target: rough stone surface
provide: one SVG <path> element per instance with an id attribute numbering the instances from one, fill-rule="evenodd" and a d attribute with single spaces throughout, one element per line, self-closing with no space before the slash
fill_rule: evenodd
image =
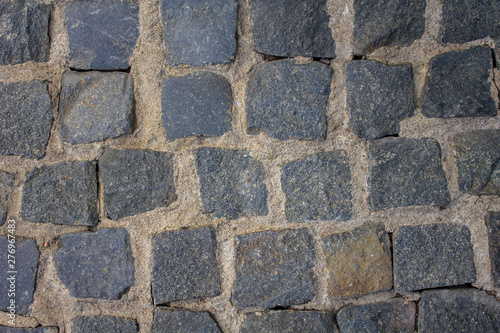
<path id="1" fill-rule="evenodd" d="M 20 328 L 18 327 L 16 328 L 4 326 L 0 326 L 0 333 L 58 333 L 59 329 L 56 327 L 47 327 L 27 328 Z"/>
<path id="2" fill-rule="evenodd" d="M 139 33 L 139 23 L 138 19 L 139 5 L 134 1 L 119 1 L 115 0 L 99 1 L 88 0 L 70 2 L 65 6 L 66 24 L 69 40 L 69 64 L 71 68 L 86 70 L 90 69 L 99 70 L 123 70 L 130 67 L 130 61 Z"/>
<path id="3" fill-rule="evenodd" d="M 263 332 L 272 333 L 333 333 L 338 332 L 333 321 L 333 315 L 327 312 L 305 311 L 291 311 L 273 311 L 247 314 L 239 333 L 259 333 Z"/>
<path id="4" fill-rule="evenodd" d="M 23 189 L 21 216 L 24 221 L 51 223 L 67 225 L 76 225 L 95 226 L 98 221 L 97 200 L 97 179 L 95 162 L 85 161 L 74 161 L 33 168 L 27 175 Z"/>
<path id="5" fill-rule="evenodd" d="M 132 132 L 134 97 L 133 78 L 129 73 L 109 72 L 70 72 L 63 74 L 62 88 L 59 108 L 60 116 L 60 124 L 61 136 L 63 140 L 72 144 L 81 144 L 105 140 L 127 134 Z"/>
<path id="6" fill-rule="evenodd" d="M 214 228 L 199 228 L 201 229 L 172 231 L 162 233 L 153 238 L 153 261 L 152 284 L 154 304 L 163 304 L 175 301 L 196 298 L 207 298 L 219 295 L 221 291 L 220 273 L 216 256 L 217 244 Z"/>
<path id="7" fill-rule="evenodd" d="M 492 273 L 494 285 L 498 288 L 500 288 L 500 212 L 496 212 L 490 211 L 486 217 L 486 225 L 488 229 L 489 251 L 492 269 Z"/>
<path id="8" fill-rule="evenodd" d="M 15 178 L 15 174 L 6 172 L 0 172 L 0 226 L 4 225 L 6 221 L 9 196 L 9 192 L 10 193 L 14 184 Z"/>
<path id="9" fill-rule="evenodd" d="M 372 60 L 352 61 L 346 63 L 346 86 L 347 100 L 350 116 L 350 129 L 359 136 L 366 139 L 374 139 L 400 133 L 400 121 L 414 115 L 413 80 L 411 65 L 388 66 Z"/>
<path id="10" fill-rule="evenodd" d="M 173 154 L 146 150 L 125 149 L 121 150 L 109 149 L 99 158 L 99 168 L 101 181 L 104 186 L 104 197 L 107 214 L 114 220 L 143 213 L 159 207 L 167 207 L 177 199 L 174 181 L 173 160 Z"/>
<path id="11" fill-rule="evenodd" d="M 332 235 L 322 239 L 326 263 L 327 279 L 327 291 L 330 297 L 334 298 L 343 297 L 356 297 L 375 292 L 388 290 L 392 289 L 392 269 L 390 241 L 382 223 L 365 223 L 364 225 L 351 231 Z"/>
<path id="12" fill-rule="evenodd" d="M 384 46 L 392 47 L 395 46 L 408 46 L 412 44 L 414 40 L 421 38 L 425 29 L 425 15 L 426 1 L 400 0 L 390 0 L 386 1 L 370 0 L 354 0 L 354 53 L 358 55 L 364 55 Z"/>
<path id="13" fill-rule="evenodd" d="M 368 179 L 369 201 L 373 210 L 381 210 L 393 207 L 402 207 L 416 205 L 423 205 L 446 206 L 450 201 L 450 196 L 447 186 L 447 181 L 441 163 L 441 156 L 439 144 L 432 139 L 426 138 L 421 139 L 407 138 L 384 138 L 370 142 L 368 146 L 369 160 L 369 174 Z"/>
<path id="14" fill-rule="evenodd" d="M 44 156 L 50 133 L 52 121 L 51 104 L 51 98 L 48 92 L 46 82 L 30 81 L 28 82 L 21 82 L 4 84 L 0 82 L 0 154 L 5 155 L 18 155 L 30 158 L 40 158 Z"/>
<path id="15" fill-rule="evenodd" d="M 474 264 L 473 248 L 470 240 L 471 234 L 467 227 L 454 224 L 432 224 L 430 225 L 408 226 L 398 228 L 393 235 L 394 243 L 394 275 L 396 291 L 410 291 L 471 283 L 476 282 L 476 274 Z"/>
<path id="16" fill-rule="evenodd" d="M 91 316 L 85 317 L 81 316 L 77 317 L 73 320 L 73 333 L 108 333 L 112 332 L 117 333 L 135 333 L 139 332 L 137 323 L 135 319 L 118 317 L 106 316 Z"/>
<path id="17" fill-rule="evenodd" d="M 293 161 L 282 168 L 281 185 L 286 198 L 285 213 L 288 220 L 293 221 L 318 220 L 349 220 L 352 216 L 351 178 L 349 160 L 346 151 L 341 150 L 311 155 L 303 159 Z"/>
<path id="18" fill-rule="evenodd" d="M 491 48 L 483 46 L 478 46 L 466 50 L 450 52 L 438 55 L 431 59 L 429 72 L 426 81 L 425 94 L 422 106 L 422 112 L 425 117 L 433 118 L 472 117 L 497 116 L 497 106 L 491 94 L 491 86 L 489 79 L 493 62 Z"/>
<path id="19" fill-rule="evenodd" d="M 177 77 L 170 77 L 163 81 L 162 90 L 162 118 L 167 138 L 172 141 L 179 138 L 184 138 L 190 136 L 220 136 L 232 129 L 231 118 L 232 94 L 230 85 L 226 78 L 220 75 L 210 72 L 199 72 Z"/>
<path id="20" fill-rule="evenodd" d="M 195 66 L 199 65 L 225 63 L 233 60 L 236 54 L 236 47 L 237 13 L 238 5 L 236 0 L 161 0 L 161 11 L 163 26 L 163 35 L 165 46 L 167 65 L 174 66 L 180 64 L 185 64 Z"/>
<path id="21" fill-rule="evenodd" d="M 235 150 L 212 148 L 201 148 L 197 150 L 196 157 L 197 170 L 201 186 L 200 193 L 203 206 L 202 210 L 204 214 L 211 214 L 215 217 L 225 217 L 231 219 L 235 219 L 245 216 L 263 216 L 268 214 L 267 201 L 267 190 L 264 184 L 264 169 L 262 164 L 251 157 L 249 152 L 245 150 Z"/>
<path id="22" fill-rule="evenodd" d="M 313 286 L 314 280 L 314 267 L 315 253 L 313 236 L 306 228 L 296 230 L 288 230 L 275 232 L 267 231 L 244 235 L 237 237 L 236 256 L 236 277 L 232 301 L 236 307 L 241 308 L 255 306 L 266 308 L 295 305 L 305 303 L 313 299 L 315 295 Z"/>
<path id="23" fill-rule="evenodd" d="M 281 0 L 277 1 L 251 0 L 250 4 L 253 23 L 252 33 L 255 44 L 255 51 L 269 55 L 285 57 L 293 57 L 298 56 L 324 58 L 333 58 L 335 54 L 335 45 L 329 25 L 329 16 L 327 11 L 326 0 Z"/>
<path id="24" fill-rule="evenodd" d="M 64 235 L 60 237 L 61 248 L 54 255 L 55 264 L 59 278 L 74 297 L 81 298 L 120 299 L 134 283 L 134 267 L 129 235 L 125 229 L 120 228 L 100 229 L 97 233 L 85 232 Z"/>
<path id="25" fill-rule="evenodd" d="M 493 295 L 488 295 L 486 292 L 473 289 L 440 289 L 423 291 L 419 303 L 418 328 L 418 332 L 441 333 L 468 332 L 478 332 L 491 333 L 500 332 L 500 304 Z"/>
<path id="26" fill-rule="evenodd" d="M 192 312 L 188 311 L 172 310 L 157 308 L 155 311 L 154 320 L 153 333 L 217 333 L 222 332 L 215 321 L 208 312 Z"/>

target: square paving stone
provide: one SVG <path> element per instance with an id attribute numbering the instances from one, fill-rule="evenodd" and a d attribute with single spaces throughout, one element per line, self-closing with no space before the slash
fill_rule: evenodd
<path id="1" fill-rule="evenodd" d="M 222 332 L 217 324 L 208 312 L 195 312 L 157 308 L 155 309 L 154 320 L 153 333 L 218 333 Z"/>
<path id="2" fill-rule="evenodd" d="M 103 1 L 82 0 L 67 3 L 65 8 L 66 24 L 69 40 L 69 64 L 71 68 L 86 70 L 90 69 L 99 70 L 124 70 L 130 68 L 130 61 L 139 33 L 139 24 L 138 17 L 139 7 L 137 2 L 128 0 L 122 1 Z"/>
<path id="3" fill-rule="evenodd" d="M 336 333 L 338 331 L 333 321 L 333 315 L 327 312 L 307 311 L 296 311 L 288 310 L 286 311 L 275 311 L 252 313 L 246 315 L 245 320 L 240 329 L 240 333 L 259 333 L 263 332 L 270 333 Z"/>
<path id="4" fill-rule="evenodd" d="M 41 62 L 47 62 L 49 59 L 50 46 L 49 33 L 49 25 L 51 10 L 51 5 L 29 0 L 27 1 L 2 1 L 0 4 L 0 25 L 2 28 L 0 32 L 0 65 L 13 65 L 30 61 Z"/>
<path id="5" fill-rule="evenodd" d="M 258 65 L 249 74 L 249 79 L 246 91 L 246 106 L 248 126 L 248 133 L 257 134 L 261 129 L 270 137 L 282 140 L 294 139 L 313 140 L 325 140 L 327 128 L 326 114 L 330 91 L 330 86 L 332 74 L 332 70 L 326 65 L 315 62 L 307 64 L 299 64 L 292 60 L 286 59 Z"/>
<path id="6" fill-rule="evenodd" d="M 290 162 L 282 168 L 281 185 L 286 198 L 285 209 L 287 220 L 300 222 L 308 220 L 338 220 L 342 221 L 350 219 L 353 215 L 351 188 L 351 179 L 349 159 L 345 150 L 339 150 L 330 152 L 314 154 L 302 159 Z"/>
<path id="7" fill-rule="evenodd" d="M 55 264 L 59 278 L 69 290 L 73 297 L 81 298 L 119 299 L 128 292 L 134 281 L 134 261 L 128 232 L 122 228 L 111 228 L 109 229 L 102 229 L 94 233 L 86 232 L 67 234 L 60 237 L 61 248 L 54 255 Z"/>
<path id="8" fill-rule="evenodd" d="M 255 44 L 255 51 L 269 55 L 284 57 L 293 57 L 298 56 L 324 58 L 335 58 L 335 45 L 329 25 L 330 18 L 327 9 L 326 0 L 277 0 L 273 1 L 263 0 L 250 0 L 251 15 L 253 22 L 252 33 Z"/>
<path id="9" fill-rule="evenodd" d="M 352 61 L 346 63 L 346 82 L 347 102 L 350 115 L 350 129 L 359 136 L 366 139 L 374 139 L 390 135 L 398 134 L 400 130 L 400 123 L 403 119 L 413 116 L 414 112 L 413 83 L 412 66 L 408 65 L 388 66 L 372 60 Z"/>
<path id="10" fill-rule="evenodd" d="M 29 81 L 4 84 L 0 82 L 0 154 L 5 155 L 18 155 L 30 158 L 40 158 L 44 156 L 49 138 L 52 124 L 52 118 L 51 107 L 52 109 L 51 97 L 48 92 L 47 83 L 36 81 Z"/>
<path id="11" fill-rule="evenodd" d="M 153 238 L 153 261 L 152 284 L 154 304 L 164 304 L 174 301 L 196 298 L 206 298 L 218 296 L 221 290 L 220 272 L 216 254 L 217 250 L 217 242 L 214 228 L 198 228 L 200 229 L 189 230 L 169 231 L 160 234 Z"/>
<path id="12" fill-rule="evenodd" d="M 236 0 L 161 0 L 161 11 L 163 27 L 163 35 L 165 46 L 167 65 L 172 66 L 183 64 L 194 66 L 209 64 L 217 64 L 233 61 L 236 54 L 237 9 L 238 5 Z"/>
<path id="13" fill-rule="evenodd" d="M 129 318 L 95 315 L 97 316 L 92 316 L 82 317 L 84 316 L 76 317 L 73 321 L 73 333 L 78 333 L 135 333 L 139 332 L 138 325 L 135 319 Z"/>
<path id="14" fill-rule="evenodd" d="M 251 157 L 249 151 L 212 148 L 201 148 L 197 150 L 196 157 L 197 170 L 201 185 L 200 192 L 203 207 L 201 211 L 205 214 L 211 214 L 215 217 L 224 217 L 230 219 L 235 219 L 246 216 L 264 216 L 268 214 L 267 201 L 267 190 L 264 184 L 264 169 L 262 163 Z"/>
<path id="15" fill-rule="evenodd" d="M 177 199 L 174 182 L 173 159 L 174 154 L 147 150 L 123 149 L 124 150 L 108 149 L 99 159 L 99 170 L 101 181 L 104 186 L 104 198 L 107 214 L 114 220 L 143 213 L 161 207 L 167 207 Z"/>
<path id="16" fill-rule="evenodd" d="M 367 183 L 369 192 L 369 202 L 373 210 L 381 210 L 396 207 L 403 207 L 417 205 L 447 206 L 450 201 L 450 195 L 447 186 L 447 182 L 441 162 L 441 156 L 439 144 L 431 138 L 416 139 L 412 138 L 384 138 L 369 142 L 368 148 L 369 162 L 369 174 Z"/>
<path id="17" fill-rule="evenodd" d="M 114 138 L 132 132 L 134 100 L 133 78 L 129 73 L 111 72 L 70 72 L 63 74 L 61 97 L 59 109 L 60 115 L 60 127 L 62 140 L 74 144 L 82 144 Z"/>
<path id="18" fill-rule="evenodd" d="M 59 329 L 56 327 L 47 327 L 27 328 L 20 328 L 18 327 L 16 328 L 4 326 L 0 326 L 0 333 L 58 333 Z"/>
<path id="19" fill-rule="evenodd" d="M 354 0 L 354 53 L 357 55 L 365 55 L 381 47 L 405 46 L 409 46 L 417 39 L 421 38 L 425 29 L 425 16 L 426 1 L 402 0 L 389 0 L 385 1 L 373 0 Z"/>
<path id="20" fill-rule="evenodd" d="M 0 171 L 0 226 L 4 225 L 6 221 L 7 215 L 9 195 L 13 187 L 15 179 L 15 174 L 7 172 Z"/>
<path id="21" fill-rule="evenodd" d="M 500 212 L 494 212 L 492 211 L 487 214 L 486 219 L 486 225 L 488 229 L 489 251 L 490 258 L 492 269 L 492 273 L 494 285 L 498 288 L 500 288 Z"/>
<path id="22" fill-rule="evenodd" d="M 172 141 L 180 138 L 184 138 L 190 136 L 220 136 L 232 129 L 231 118 L 232 95 L 231 86 L 225 77 L 211 72 L 196 72 L 184 76 L 176 77 L 170 77 L 163 81 L 162 88 L 162 118 L 167 138 Z"/>
<path id="23" fill-rule="evenodd" d="M 392 289 L 392 271 L 390 239 L 384 228 L 383 224 L 365 223 L 365 224 L 348 232 L 332 235 L 322 239 L 323 249 L 325 254 L 327 277 L 327 291 L 329 296 L 333 298 L 346 297 L 357 297 L 371 293 Z"/>
<path id="24" fill-rule="evenodd" d="M 234 305 L 239 308 L 256 306 L 264 308 L 272 308 L 280 306 L 288 306 L 306 303 L 315 297 L 314 288 L 314 267 L 315 253 L 313 236 L 308 229 L 278 231 L 267 231 L 244 235 L 237 237 L 236 256 L 236 277 L 232 300 Z"/>
<path id="25" fill-rule="evenodd" d="M 493 60 L 491 48 L 483 46 L 477 46 L 466 50 L 450 52 L 438 55 L 430 60 L 430 67 L 425 86 L 425 94 L 422 106 L 422 114 L 427 117 L 435 118 L 474 117 L 497 116 L 497 105 L 491 94 L 491 85 L 489 78 L 492 71 Z"/>
<path id="26" fill-rule="evenodd" d="M 474 264 L 473 248 L 470 239 L 471 235 L 468 227 L 449 223 L 450 224 L 437 224 L 399 227 L 393 235 L 394 243 L 394 278 L 396 291 L 412 291 L 447 286 L 451 286 L 472 283 L 476 281 L 476 274 Z"/>

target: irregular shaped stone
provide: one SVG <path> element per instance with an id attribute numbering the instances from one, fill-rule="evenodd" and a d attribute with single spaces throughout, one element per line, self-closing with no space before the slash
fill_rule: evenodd
<path id="1" fill-rule="evenodd" d="M 104 186 L 104 197 L 107 214 L 114 220 L 143 213 L 161 207 L 167 207 L 177 199 L 174 182 L 173 159 L 173 154 L 146 150 L 125 149 L 121 150 L 109 149 L 99 158 L 99 168 L 101 181 Z"/>
<path id="2" fill-rule="evenodd" d="M 359 55 L 365 55 L 381 47 L 408 46 L 412 44 L 415 40 L 421 38 L 425 29 L 425 17 L 426 1 L 398 0 L 379 1 L 375 0 L 354 0 L 354 54 Z"/>
<path id="3" fill-rule="evenodd" d="M 276 232 L 267 231 L 250 234 L 237 237 L 236 256 L 236 277 L 232 300 L 234 305 L 239 308 L 255 306 L 266 308 L 273 308 L 279 306 L 288 306 L 306 303 L 314 298 L 314 267 L 315 253 L 313 236 L 308 229 L 304 229 L 280 231 Z"/>
<path id="4" fill-rule="evenodd" d="M 29 81 L 4 84 L 0 82 L 0 154 L 5 155 L 18 155 L 30 158 L 40 158 L 44 156 L 49 138 L 52 124 L 51 102 L 51 98 L 48 92 L 47 84 L 39 81 Z"/>
<path id="5" fill-rule="evenodd" d="M 246 107 L 249 134 L 256 134 L 259 130 L 263 130 L 270 137 L 282 140 L 294 139 L 315 140 L 323 140 L 326 136 L 327 127 L 326 112 L 330 91 L 330 83 L 332 75 L 332 71 L 328 66 L 315 62 L 307 64 L 298 64 L 293 60 L 286 59 L 258 65 L 249 74 L 249 79 L 246 91 Z"/>
<path id="6" fill-rule="evenodd" d="M 231 118 L 232 94 L 230 85 L 226 78 L 220 75 L 210 72 L 196 72 L 184 76 L 176 77 L 170 77 L 163 81 L 162 87 L 163 91 L 162 96 L 162 119 L 168 141 L 191 136 L 220 136 L 232 129 Z"/>
<path id="7" fill-rule="evenodd" d="M 174 310 L 173 310 L 159 308 L 155 309 L 153 333 L 217 333 L 222 332 L 215 321 L 208 312 L 197 312 Z"/>
<path id="8" fill-rule="evenodd" d="M 349 160 L 346 151 L 340 150 L 330 152 L 314 154 L 302 159 L 293 161 L 282 167 L 281 186 L 286 198 L 285 209 L 287 220 L 294 221 L 319 220 L 338 220 L 342 221 L 350 219 L 353 215 L 351 188 L 351 178 Z"/>
<path id="9" fill-rule="evenodd" d="M 332 313 L 312 311 L 296 311 L 288 310 L 286 311 L 275 311 L 252 313 L 246 315 L 245 320 L 240 329 L 240 333 L 259 333 L 263 332 L 272 333 L 333 333 L 338 332 L 333 321 L 333 317 Z"/>
<path id="10" fill-rule="evenodd" d="M 423 205 L 446 206 L 450 201 L 450 196 L 447 186 L 447 181 L 441 163 L 440 145 L 432 139 L 426 138 L 421 139 L 407 138 L 384 138 L 369 142 L 368 146 L 369 164 L 368 188 L 370 206 L 375 210 L 381 210 L 394 207 L 403 207 L 415 205 Z"/>
<path id="11" fill-rule="evenodd" d="M 41 62 L 47 62 L 49 59 L 50 46 L 49 33 L 49 23 L 51 11 L 51 5 L 28 0 L 29 1 L 2 1 L 0 4 L 0 25 L 2 28 L 0 31 L 0 65 L 13 65 L 30 61 Z"/>
<path id="12" fill-rule="evenodd" d="M 172 231 L 162 233 L 153 238 L 153 261 L 152 284 L 154 304 L 165 304 L 173 301 L 197 298 L 207 298 L 219 295 L 221 291 L 220 273 L 216 256 L 217 244 L 214 228 L 199 228 L 201 229 Z"/>
<path id="13" fill-rule="evenodd" d="M 15 174 L 6 172 L 0 172 L 0 226 L 4 225 L 6 221 L 7 216 L 8 202 L 9 194 L 13 187 L 15 179 Z"/>
<path id="14" fill-rule="evenodd" d="M 327 277 L 327 291 L 330 297 L 334 298 L 343 297 L 357 297 L 371 293 L 392 289 L 392 270 L 390 240 L 382 224 L 366 223 L 365 224 L 348 232 L 332 235 L 322 239 L 323 249 L 325 254 Z"/>
<path id="15" fill-rule="evenodd" d="M 466 332 L 475 332 L 494 333 L 500 331 L 500 302 L 497 301 L 494 296 L 489 295 L 485 292 L 474 289 L 439 289 L 437 290 L 427 290 L 422 292 L 419 304 L 418 327 L 418 332 L 441 333 Z"/>
<path id="16" fill-rule="evenodd" d="M 161 10 L 167 65 L 172 66 L 183 64 L 194 66 L 229 62 L 235 59 L 236 47 L 237 13 L 238 5 L 236 0 L 161 0 Z"/>
<path id="17" fill-rule="evenodd" d="M 351 61 L 346 64 L 346 86 L 347 100 L 350 116 L 350 129 L 359 136 L 366 139 L 374 139 L 390 135 L 398 134 L 400 130 L 400 123 L 403 119 L 413 116 L 414 110 L 412 66 L 408 65 L 388 66 L 374 60 L 365 60 L 363 61 Z"/>
<path id="18" fill-rule="evenodd" d="M 56 327 L 46 327 L 26 328 L 22 328 L 16 327 L 18 328 L 4 326 L 0 326 L 0 333 L 58 333 L 60 330 Z"/>
<path id="19" fill-rule="evenodd" d="M 63 76 L 61 96 L 59 109 L 60 115 L 60 127 L 62 140 L 74 144 L 81 144 L 105 140 L 127 134 L 132 132 L 134 100 L 133 78 L 129 73 L 111 72 L 66 72 Z"/>
<path id="20" fill-rule="evenodd" d="M 134 266 L 128 231 L 122 228 L 111 228 L 109 229 L 102 229 L 94 233 L 84 232 L 64 235 L 60 237 L 61 247 L 54 255 L 55 264 L 59 278 L 69 290 L 73 297 L 82 298 L 120 299 L 134 283 Z"/>
<path id="21" fill-rule="evenodd" d="M 491 94 L 491 84 L 489 80 L 493 62 L 491 48 L 483 46 L 477 46 L 466 50 L 450 52 L 438 55 L 431 59 L 429 72 L 426 80 L 424 101 L 421 107 L 423 115 L 430 118 L 479 117 L 488 116 L 497 116 L 497 106 Z"/>
<path id="22" fill-rule="evenodd" d="M 203 206 L 201 211 L 205 214 L 211 214 L 215 217 L 225 217 L 229 219 L 236 219 L 245 216 L 263 216 L 268 214 L 267 201 L 267 190 L 264 184 L 264 173 L 263 164 L 251 157 L 249 151 L 212 148 L 201 148 L 197 150 L 196 157 L 197 170 L 201 185 L 200 193 Z"/>
<path id="23" fill-rule="evenodd" d="M 486 217 L 486 225 L 488 229 L 489 251 L 490 258 L 492 269 L 493 282 L 496 287 L 500 287 L 500 212 L 489 211 Z"/>
<path id="24" fill-rule="evenodd" d="M 97 316 L 92 316 L 82 317 L 84 316 L 76 317 L 73 321 L 73 333 L 108 333 L 112 332 L 121 333 L 135 333 L 139 332 L 138 325 L 135 319 L 129 318 L 95 315 Z"/>
<path id="25" fill-rule="evenodd" d="M 329 25 L 330 18 L 327 11 L 326 0 L 282 0 L 276 1 L 250 0 L 251 15 L 253 20 L 252 33 L 256 51 L 264 54 L 283 57 L 293 57 L 298 56 L 324 58 L 335 58 L 335 45 Z"/>

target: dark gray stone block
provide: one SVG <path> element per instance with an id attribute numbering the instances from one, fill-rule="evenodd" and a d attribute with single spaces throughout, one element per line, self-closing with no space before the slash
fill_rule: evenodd
<path id="1" fill-rule="evenodd" d="M 37 167 L 28 173 L 24 184 L 22 201 L 21 218 L 26 221 L 71 225 L 95 226 L 98 222 L 97 197 L 97 179 L 95 162 L 85 161 L 72 161 L 47 166 Z"/>
<path id="2" fill-rule="evenodd" d="M 17 328 L 4 326 L 0 326 L 0 333 L 58 333 L 59 329 L 56 327 L 47 327 L 27 328 Z"/>
<path id="3" fill-rule="evenodd" d="M 243 150 L 235 150 L 212 148 L 201 148 L 197 150 L 196 157 L 197 170 L 201 186 L 200 193 L 203 206 L 202 210 L 204 214 L 211 214 L 215 217 L 224 217 L 230 219 L 235 219 L 246 216 L 264 216 L 268 214 L 267 201 L 267 190 L 264 184 L 264 172 L 263 165 L 250 156 L 250 152 Z"/>
<path id="4" fill-rule="evenodd" d="M 489 80 L 492 69 L 493 60 L 491 49 L 484 46 L 477 46 L 466 50 L 450 52 L 438 55 L 431 59 L 429 72 L 426 81 L 424 101 L 421 108 L 424 116 L 431 118 L 497 116 L 497 106 L 491 94 L 491 86 Z"/>
<path id="5" fill-rule="evenodd" d="M 389 0 L 385 1 L 371 0 L 354 0 L 354 53 L 358 55 L 365 55 L 381 47 L 405 46 L 409 46 L 417 39 L 421 38 L 425 29 L 425 16 L 426 1 L 400 0 Z"/>
<path id="6" fill-rule="evenodd" d="M 15 174 L 6 172 L 0 172 L 0 226 L 4 225 L 6 221 L 7 215 L 9 195 L 13 187 L 15 179 Z"/>
<path id="7" fill-rule="evenodd" d="M 112 228 L 110 229 L 101 229 L 95 233 L 85 232 L 64 235 L 60 237 L 61 247 L 54 255 L 55 266 L 60 279 L 74 297 L 83 298 L 120 299 L 134 283 L 134 266 L 128 231 L 122 228 Z"/>
<path id="8" fill-rule="evenodd" d="M 271 311 L 267 312 L 251 313 L 247 315 L 243 324 L 240 329 L 240 333 L 259 333 L 263 332 L 270 333 L 333 333 L 338 332 L 333 321 L 333 315 L 327 312 L 307 311 L 296 311 L 289 310 L 285 311 Z"/>
<path id="9" fill-rule="evenodd" d="M 46 83 L 35 81 L 19 82 L 6 84 L 0 83 L 0 154 L 5 155 L 18 155 L 30 158 L 40 158 L 44 156 L 50 134 L 52 122 L 51 103 L 51 98 L 48 92 Z"/>
<path id="10" fill-rule="evenodd" d="M 86 70 L 90 69 L 99 70 L 124 70 L 130 68 L 130 61 L 139 33 L 138 13 L 139 9 L 138 3 L 134 1 L 123 1 L 111 0 L 105 1 L 82 0 L 67 3 L 65 8 L 66 24 L 69 40 L 69 64 L 71 68 Z"/>
<path id="11" fill-rule="evenodd" d="M 138 325 L 135 319 L 129 318 L 116 317 L 108 316 L 101 316 L 98 315 L 94 316 L 82 317 L 84 316 L 76 317 L 73 321 L 73 332 L 77 333 L 135 333 L 139 332 Z"/>
<path id="12" fill-rule="evenodd" d="M 234 305 L 239 308 L 255 306 L 266 308 L 273 308 L 279 306 L 288 306 L 306 303 L 314 298 L 314 267 L 315 253 L 313 236 L 308 229 L 304 229 L 280 231 L 276 232 L 267 231 L 245 235 L 237 237 L 236 256 L 236 276 L 232 300 Z"/>
<path id="13" fill-rule="evenodd" d="M 146 150 L 125 149 L 121 150 L 109 149 L 99 158 L 99 166 L 101 182 L 104 186 L 104 197 L 107 214 L 114 220 L 143 213 L 161 207 L 167 207 L 177 199 L 174 182 L 173 159 L 173 154 Z"/>
<path id="14" fill-rule="evenodd" d="M 198 72 L 178 77 L 170 77 L 163 81 L 162 90 L 162 117 L 163 123 L 166 133 L 167 139 L 172 141 L 180 138 L 184 138 L 190 136 L 219 136 L 233 129 L 231 122 L 232 93 L 230 84 L 223 76 L 210 72 Z"/>
<path id="15" fill-rule="evenodd" d="M 487 213 L 486 220 L 486 225 L 488 229 L 489 251 L 490 258 L 492 269 L 492 273 L 494 285 L 498 288 L 500 288 L 500 212 L 494 212 L 492 211 Z"/>
<path id="16" fill-rule="evenodd" d="M 433 224 L 431 225 L 409 226 L 398 228 L 393 235 L 394 243 L 394 275 L 396 291 L 410 291 L 471 283 L 476 281 L 476 274 L 474 264 L 473 249 L 470 238 L 470 232 L 467 227 L 454 224 Z"/>
<path id="17" fill-rule="evenodd" d="M 342 221 L 350 219 L 353 213 L 351 189 L 351 178 L 349 160 L 346 151 L 339 150 L 330 152 L 315 154 L 299 160 L 292 161 L 282 168 L 281 185 L 286 198 L 285 209 L 287 220 L 294 221 L 319 220 L 338 220 Z"/>
<path id="18" fill-rule="evenodd" d="M 264 131 L 268 136 L 282 140 L 294 139 L 315 140 L 323 140 L 326 136 L 327 127 L 326 112 L 330 91 L 332 71 L 328 66 L 315 62 L 307 64 L 298 64 L 292 60 L 286 59 L 258 65 L 249 74 L 249 79 L 246 91 L 246 106 L 248 126 L 248 132 L 252 134 L 257 133 L 259 129 Z"/>
<path id="19" fill-rule="evenodd" d="M 66 72 L 63 76 L 61 96 L 59 108 L 60 116 L 59 120 L 62 140 L 74 144 L 82 144 L 114 138 L 132 132 L 134 97 L 133 78 L 129 73 L 111 72 Z"/>
<path id="20" fill-rule="evenodd" d="M 153 333 L 218 333 L 222 332 L 215 321 L 208 312 L 197 312 L 174 310 L 173 310 L 159 308 L 155 309 Z"/>
<path id="21" fill-rule="evenodd" d="M 423 205 L 446 206 L 450 201 L 450 196 L 447 186 L 447 181 L 441 163 L 440 145 L 432 139 L 426 138 L 421 139 L 407 138 L 384 138 L 369 142 L 368 148 L 369 162 L 369 174 L 368 179 L 369 201 L 373 210 L 381 210 L 394 207 L 403 207 L 415 205 Z"/>
<path id="22" fill-rule="evenodd" d="M 276 1 L 256 0 L 250 0 L 251 15 L 253 22 L 252 33 L 255 44 L 255 51 L 269 55 L 284 57 L 293 57 L 298 56 L 324 58 L 335 58 L 335 45 L 329 25 L 329 16 L 327 11 L 326 0 L 280 0 Z"/>
<path id="23" fill-rule="evenodd" d="M 154 304 L 165 304 L 173 301 L 197 298 L 205 298 L 214 297 L 220 294 L 221 290 L 220 272 L 216 255 L 217 245 L 215 230 L 211 228 L 199 228 L 201 229 L 172 231 L 162 233 L 153 238 L 153 263 L 152 284 Z"/>
<path id="24" fill-rule="evenodd" d="M 350 129 L 359 136 L 366 139 L 374 139 L 399 133 L 400 127 L 399 123 L 405 118 L 413 116 L 414 112 L 413 83 L 412 69 L 411 65 L 388 66 L 374 60 L 352 61 L 346 64 L 346 86 L 347 100 L 350 116 Z"/>
<path id="25" fill-rule="evenodd" d="M 161 0 L 161 11 L 163 27 L 163 36 L 165 45 L 167 64 L 171 66 L 182 64 L 194 66 L 209 64 L 218 64 L 232 61 L 236 54 L 236 47 L 237 13 L 238 5 L 236 0 Z"/>

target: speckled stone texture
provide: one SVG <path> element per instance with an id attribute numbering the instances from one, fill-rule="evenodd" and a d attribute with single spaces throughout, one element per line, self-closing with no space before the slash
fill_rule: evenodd
<path id="1" fill-rule="evenodd" d="M 153 333 L 218 333 L 222 332 L 212 317 L 208 312 L 196 312 L 186 311 L 164 308 L 155 308 L 154 320 Z"/>
<path id="2" fill-rule="evenodd" d="M 97 316 L 92 316 L 82 317 L 84 316 L 76 317 L 73 321 L 73 333 L 78 333 L 135 333 L 139 332 L 138 325 L 135 319 L 118 317 L 95 315 Z"/>
<path id="3" fill-rule="evenodd" d="M 47 327 L 27 328 L 22 328 L 18 327 L 16 328 L 4 326 L 0 326 L 0 333 L 58 333 L 59 329 L 56 327 Z"/>
<path id="4" fill-rule="evenodd" d="M 252 313 L 246 315 L 245 320 L 240 329 L 240 333 L 259 333 L 263 332 L 270 333 L 337 333 L 338 331 L 333 321 L 333 314 L 328 312 L 306 311 L 296 311 L 288 310 L 286 311 L 275 311 Z"/>
<path id="5" fill-rule="evenodd" d="M 486 225 L 488 229 L 488 234 L 489 252 L 492 269 L 493 282 L 496 287 L 500 289 L 500 212 L 489 211 L 486 217 Z"/>
<path id="6" fill-rule="evenodd" d="M 15 174 L 7 172 L 0 172 L 0 226 L 4 225 L 6 221 L 9 198 L 9 195 L 13 187 L 15 179 Z"/>

